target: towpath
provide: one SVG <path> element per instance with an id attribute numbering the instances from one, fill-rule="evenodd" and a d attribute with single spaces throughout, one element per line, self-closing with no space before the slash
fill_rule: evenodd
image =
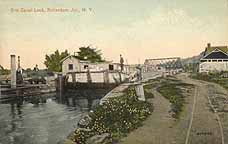
<path id="1" fill-rule="evenodd" d="M 217 110 L 226 109 L 227 107 L 227 100 L 228 96 L 227 94 L 227 90 L 216 84 L 195 80 L 188 78 L 186 74 L 181 74 L 176 77 L 186 83 L 193 84 L 196 88 L 190 92 L 190 95 L 186 95 L 186 102 L 185 107 L 181 116 L 179 120 L 175 120 L 170 116 L 168 112 L 170 109 L 169 102 L 154 89 L 152 89 L 155 96 L 154 100 L 153 98 L 154 111 L 150 117 L 146 120 L 144 122 L 143 126 L 132 132 L 125 138 L 119 143 L 124 144 L 183 144 L 181 143 L 190 144 L 228 144 L 228 112 L 220 112 Z"/>

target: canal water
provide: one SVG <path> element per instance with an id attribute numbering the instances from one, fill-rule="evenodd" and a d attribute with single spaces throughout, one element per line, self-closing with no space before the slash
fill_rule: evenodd
<path id="1" fill-rule="evenodd" d="M 54 95 L 42 95 L 38 97 L 28 98 L 19 98 L 8 101 L 0 104 L 0 144 L 55 144 L 60 143 L 77 127 L 77 123 L 80 119 L 83 116 L 95 106 L 99 103 L 99 98 L 89 98 L 89 99 L 70 96 L 68 94 L 62 95 L 52 94 Z"/>

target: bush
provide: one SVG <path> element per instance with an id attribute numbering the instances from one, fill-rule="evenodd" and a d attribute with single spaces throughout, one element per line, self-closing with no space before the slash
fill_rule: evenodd
<path id="1" fill-rule="evenodd" d="M 204 81 L 213 82 L 219 84 L 225 88 L 228 89 L 228 80 L 227 78 L 223 78 L 222 75 L 223 74 L 226 72 L 221 72 L 219 73 L 212 73 L 206 74 L 200 73 L 192 75 L 190 76 L 194 79 L 202 80 Z"/>
<path id="2" fill-rule="evenodd" d="M 153 98 L 154 98 L 154 94 L 149 90 L 148 89 L 144 89 L 144 94 L 146 99 Z"/>
<path id="3" fill-rule="evenodd" d="M 145 98 L 148 98 L 146 99 L 150 98 L 154 98 L 154 95 L 151 90 L 153 89 L 151 88 L 155 87 L 155 84 L 154 83 L 150 83 L 146 85 L 144 85 L 143 89 L 144 87 L 144 92 Z"/>
<path id="4" fill-rule="evenodd" d="M 124 136 L 131 131 L 142 125 L 142 121 L 146 119 L 151 113 L 153 109 L 152 105 L 151 104 L 147 102 L 139 101 L 136 95 L 134 88 L 130 88 L 123 96 L 110 99 L 110 100 L 102 105 L 97 106 L 93 113 L 89 113 L 90 118 L 92 119 L 87 128 L 91 130 L 92 131 L 83 132 L 76 130 L 74 135 L 74 141 L 79 144 L 84 144 L 88 138 L 94 135 L 99 135 L 105 133 L 110 133 L 111 135 L 111 139 L 113 140 L 117 140 Z"/>

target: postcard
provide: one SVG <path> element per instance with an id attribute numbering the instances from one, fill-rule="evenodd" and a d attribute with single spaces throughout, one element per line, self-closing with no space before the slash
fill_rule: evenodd
<path id="1" fill-rule="evenodd" d="M 0 144 L 228 144 L 228 0 L 223 0 L 125 0 L 121 1 L 113 0 L 0 0 Z"/>

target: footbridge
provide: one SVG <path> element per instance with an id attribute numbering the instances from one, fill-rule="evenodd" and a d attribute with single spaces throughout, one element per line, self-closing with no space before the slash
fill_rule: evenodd
<path id="1" fill-rule="evenodd" d="M 150 59 L 146 59 L 144 63 L 144 72 L 156 72 L 160 71 L 161 72 L 165 72 L 178 71 L 182 70 L 183 67 L 181 61 L 180 57 L 170 57 L 168 58 L 160 58 Z"/>

